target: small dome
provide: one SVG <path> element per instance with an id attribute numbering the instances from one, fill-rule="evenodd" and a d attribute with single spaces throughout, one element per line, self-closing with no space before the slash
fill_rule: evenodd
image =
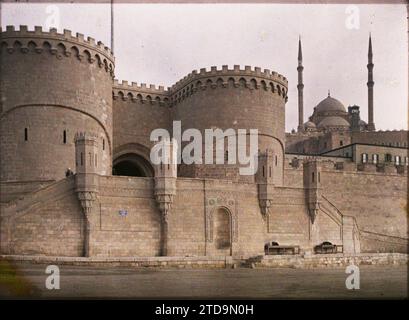
<path id="1" fill-rule="evenodd" d="M 325 117 L 318 125 L 319 128 L 334 127 L 338 127 L 342 126 L 349 127 L 350 125 L 348 122 L 348 121 L 341 117 L 335 116 L 327 116 L 329 117 Z"/>
<path id="2" fill-rule="evenodd" d="M 337 111 L 346 112 L 346 110 L 343 104 L 338 100 L 329 96 L 323 100 L 316 106 L 315 110 L 318 112 Z"/>
<path id="3" fill-rule="evenodd" d="M 306 121 L 308 122 L 304 123 L 304 127 L 307 128 L 316 128 L 315 122 L 314 124 L 312 121 Z"/>

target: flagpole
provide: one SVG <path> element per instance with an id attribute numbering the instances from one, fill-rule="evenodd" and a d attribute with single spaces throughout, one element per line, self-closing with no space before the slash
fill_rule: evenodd
<path id="1" fill-rule="evenodd" d="M 110 7 L 111 11 L 111 52 L 114 53 L 114 15 L 113 4 L 114 0 L 110 0 L 111 4 L 110 3 L 111 9 Z"/>

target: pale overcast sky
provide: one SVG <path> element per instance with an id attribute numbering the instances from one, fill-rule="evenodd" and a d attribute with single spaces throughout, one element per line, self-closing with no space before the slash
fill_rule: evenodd
<path id="1" fill-rule="evenodd" d="M 304 116 L 305 122 L 317 103 L 327 96 L 328 90 L 346 106 L 354 104 L 361 106 L 361 117 L 367 122 L 367 62 L 368 34 L 372 33 L 374 57 L 374 95 L 375 123 L 378 129 L 407 129 L 408 50 L 406 9 L 404 5 L 359 5 L 359 29 L 346 28 L 351 15 L 347 5 L 215 4 L 116 4 L 114 8 L 116 79 L 169 86 L 193 70 L 205 67 L 237 64 L 255 66 L 277 71 L 289 79 L 289 98 L 286 108 L 286 131 L 297 127 L 297 56 L 298 36 L 302 37 L 304 72 Z M 105 4 L 82 5 L 58 4 L 59 21 L 49 19 L 56 9 L 48 4 L 2 4 L 1 17 L 1 26 L 27 24 L 31 29 L 36 25 L 46 26 L 56 22 L 59 30 L 66 29 L 85 34 L 110 45 L 110 6 Z"/>

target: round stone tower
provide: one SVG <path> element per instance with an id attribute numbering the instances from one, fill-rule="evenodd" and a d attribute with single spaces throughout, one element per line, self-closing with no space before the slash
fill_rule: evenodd
<path id="1" fill-rule="evenodd" d="M 40 27 L 35 27 L 35 31 L 28 31 L 26 26 L 20 26 L 19 31 L 9 26 L 5 31 L 1 30 L 1 49 L 0 72 L 1 76 L 0 143 L 0 178 L 1 182 L 21 181 L 26 182 L 64 179 L 67 168 L 75 169 L 75 150 L 74 137 L 77 132 L 87 130 L 97 135 L 99 140 L 98 174 L 111 174 L 112 148 L 112 85 L 114 66 L 114 58 L 110 50 L 101 43 L 89 37 L 85 40 L 83 35 L 77 33 L 75 37 L 66 29 L 61 35 L 54 29 L 44 33 Z"/>
<path id="2" fill-rule="evenodd" d="M 171 89 L 171 102 L 175 120 L 181 120 L 182 131 L 191 128 L 200 130 L 204 139 L 206 129 L 220 129 L 224 131 L 228 129 L 234 129 L 237 135 L 239 129 L 245 129 L 248 135 L 251 129 L 258 129 L 258 149 L 262 152 L 268 149 L 275 154 L 274 183 L 278 185 L 282 184 L 283 176 L 285 125 L 285 103 L 287 99 L 287 91 L 288 83 L 285 77 L 275 72 L 247 66 L 242 70 L 238 65 L 231 69 L 224 65 L 220 71 L 215 66 L 209 71 L 205 69 L 194 71 L 174 85 Z M 254 181 L 254 176 L 250 178 L 238 175 L 237 166 L 181 165 L 180 175 L 200 177 L 227 178 L 249 181 Z M 225 161 L 231 156 L 227 154 Z"/>

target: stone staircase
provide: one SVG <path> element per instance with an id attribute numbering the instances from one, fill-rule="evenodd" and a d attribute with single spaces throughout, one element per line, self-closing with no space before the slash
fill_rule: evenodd
<path id="1" fill-rule="evenodd" d="M 323 195 L 321 195 L 321 200 L 319 206 L 321 210 L 322 210 L 330 217 L 341 227 L 342 233 L 343 248 L 343 252 L 347 254 L 351 254 L 360 253 L 360 230 L 357 223 L 356 218 L 352 216 L 342 214 L 338 208 L 329 200 Z"/>
<path id="2" fill-rule="evenodd" d="M 6 218 L 10 216 L 17 216 L 25 213 L 29 211 L 34 210 L 39 206 L 45 202 L 54 201 L 64 196 L 68 193 L 73 191 L 75 187 L 75 178 L 76 177 L 73 176 L 57 181 L 45 187 L 32 192 L 23 196 L 19 198 L 6 203 L 2 203 L 0 208 L 1 210 L 1 217 Z"/>

